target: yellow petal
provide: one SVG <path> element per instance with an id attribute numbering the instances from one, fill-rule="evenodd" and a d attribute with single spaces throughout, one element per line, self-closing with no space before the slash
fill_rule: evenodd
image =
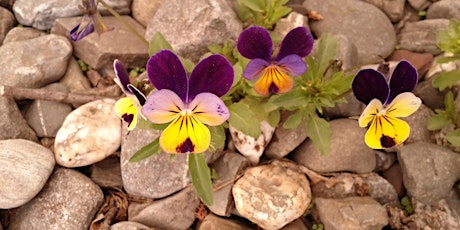
<path id="1" fill-rule="evenodd" d="M 275 93 L 280 94 L 285 93 L 291 90 L 293 86 L 293 79 L 285 73 L 282 69 L 277 66 L 268 66 L 260 79 L 255 83 L 254 88 L 256 92 L 263 96 L 265 96 L 271 93 Z"/>
<path id="2" fill-rule="evenodd" d="M 118 100 L 115 104 L 115 111 L 117 116 L 122 119 L 128 122 L 128 130 L 133 130 L 136 126 L 137 125 L 138 113 L 136 107 L 133 103 L 133 102 L 130 97 L 126 97 Z"/>
<path id="3" fill-rule="evenodd" d="M 368 124 L 373 120 L 375 116 L 379 115 L 379 114 L 383 109 L 382 103 L 377 99 L 373 99 L 366 107 L 360 117 L 358 121 L 360 127 L 367 127 Z"/>
<path id="4" fill-rule="evenodd" d="M 386 110 L 386 114 L 387 114 L 394 117 L 406 117 L 410 115 L 416 111 L 420 106 L 422 102 L 420 98 L 416 97 L 413 93 L 407 92 L 400 94 L 396 96 L 387 108 Z"/>
<path id="5" fill-rule="evenodd" d="M 387 115 L 377 116 L 373 119 L 370 127 L 365 136 L 365 142 L 370 148 L 377 149 L 389 148 L 399 144 L 405 141 L 409 136 L 410 132 L 410 128 L 408 124 L 404 121 L 400 119 L 391 116 Z"/>
<path id="6" fill-rule="evenodd" d="M 163 132 L 160 137 L 160 145 L 165 152 L 170 153 L 199 153 L 203 152 L 207 150 L 210 144 L 211 137 L 209 129 L 205 125 L 199 121 L 192 115 L 188 114 L 184 114 L 175 119 Z"/>

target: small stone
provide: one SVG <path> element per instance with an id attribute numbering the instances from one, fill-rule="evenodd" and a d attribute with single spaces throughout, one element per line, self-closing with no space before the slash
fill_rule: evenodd
<path id="1" fill-rule="evenodd" d="M 363 111 L 365 107 L 365 105 L 356 99 L 356 97 L 351 93 L 344 97 L 344 102 L 340 101 L 336 103 L 334 107 L 330 107 L 323 108 L 323 115 L 328 118 L 331 119 L 344 118 L 355 117 L 359 117 Z"/>
<path id="2" fill-rule="evenodd" d="M 431 1 L 425 0 L 407 0 L 411 7 L 412 6 L 415 10 L 420 11 L 425 10 L 427 8 L 431 5 Z"/>
<path id="3" fill-rule="evenodd" d="M 428 8 L 426 18 L 428 19 L 443 18 L 451 20 L 452 19 L 460 20 L 460 2 L 456 0 L 442 0 L 444 1 L 439 1 L 435 2 Z"/>
<path id="4" fill-rule="evenodd" d="M 0 71 L 0 80 L 3 85 L 16 86 L 30 88 L 38 88 L 59 80 L 65 73 L 69 59 L 72 53 L 72 46 L 66 38 L 61 36 L 50 34 L 23 41 L 11 42 L 0 46 L 0 66 L 2 66 L 2 71 Z"/>
<path id="5" fill-rule="evenodd" d="M 309 28 L 308 21 L 308 17 L 302 14 L 295 12 L 291 12 L 287 17 L 283 18 L 282 18 L 276 23 L 276 27 L 274 29 L 274 33 L 280 37 L 281 39 L 285 37 L 288 32 L 297 27 L 304 27 Z"/>
<path id="6" fill-rule="evenodd" d="M 449 19 L 429 19 L 421 21 L 406 23 L 404 27 L 401 30 L 398 36 L 399 43 L 399 47 L 403 49 L 409 50 L 414 52 L 425 53 L 430 53 L 434 55 L 437 55 L 441 53 L 441 51 L 437 46 L 437 35 L 439 31 L 446 30 L 449 23 Z"/>
<path id="7" fill-rule="evenodd" d="M 89 229 L 90 224 L 100 206 L 104 199 L 101 189 L 88 178 L 77 171 L 71 169 L 61 168 L 57 168 L 39 194 L 31 201 L 17 209 L 11 210 L 9 230 L 15 230 L 30 229 L 43 230 L 56 229 L 77 230 Z"/>
<path id="8" fill-rule="evenodd" d="M 169 197 L 164 198 L 160 200 L 155 200 L 152 204 L 147 206 L 136 203 L 130 203 L 128 212 L 129 216 L 129 221 L 137 222 L 148 226 L 166 230 L 187 229 L 192 225 L 195 220 L 195 212 L 199 205 L 200 201 L 197 196 L 193 187 L 190 186 L 179 192 Z"/>
<path id="9" fill-rule="evenodd" d="M 113 187 L 122 188 L 123 184 L 121 175 L 120 162 L 119 157 L 112 156 L 90 166 L 90 178 L 97 184 L 101 187 Z"/>
<path id="10" fill-rule="evenodd" d="M 9 140 L 0 140 L 0 185 L 0 209 L 8 209 L 18 207 L 28 202 L 40 192 L 54 169 L 55 162 L 52 151 L 34 142 L 21 139 L 11 139 Z"/>
<path id="11" fill-rule="evenodd" d="M 214 186 L 218 186 L 231 180 L 236 177 L 240 173 L 250 165 L 249 161 L 243 156 L 239 154 L 232 152 L 226 152 L 223 156 L 213 163 L 211 166 L 216 172 L 218 176 L 218 180 L 214 181 Z M 213 205 L 208 207 L 212 212 L 220 216 L 225 216 L 229 217 L 234 206 L 234 201 L 232 195 L 232 187 L 234 183 L 228 183 L 227 185 L 214 192 L 214 200 Z"/>
<path id="12" fill-rule="evenodd" d="M 350 197 L 346 198 L 336 199 L 319 198 L 315 198 L 315 204 L 318 211 L 319 217 L 325 229 L 332 230 L 355 229 L 380 230 L 388 224 L 388 216 L 385 208 L 376 201 L 369 197 Z"/>
<path id="13" fill-rule="evenodd" d="M 101 99 L 83 105 L 70 113 L 65 120 L 56 135 L 54 148 L 56 160 L 58 164 L 67 167 L 79 167 L 89 165 L 95 163 L 104 159 L 115 152 L 119 148 L 121 141 L 121 121 L 116 115 L 114 109 L 115 100 L 111 99 Z"/>
<path id="14" fill-rule="evenodd" d="M 133 18 L 140 22 L 146 28 L 148 24 L 151 19 L 159 8 L 163 1 L 159 0 L 152 0 L 148 1 L 140 0 L 132 0 L 131 11 L 132 9 L 132 14 Z"/>
<path id="15" fill-rule="evenodd" d="M 224 230 L 245 230 L 252 229 L 252 226 L 239 220 L 219 217 L 211 213 L 209 213 L 205 218 L 203 221 L 198 223 L 197 230 L 217 230 L 215 229 Z"/>
<path id="16" fill-rule="evenodd" d="M 400 49 L 395 51 L 394 51 L 391 56 L 386 60 L 389 61 L 397 61 L 406 60 L 410 62 L 417 70 L 419 74 L 419 78 L 422 78 L 427 72 L 432 64 L 434 60 L 433 54 L 429 53 L 417 53 L 406 50 Z"/>
<path id="17" fill-rule="evenodd" d="M 405 190 L 403 182 L 403 175 L 402 170 L 400 164 L 396 161 L 391 167 L 386 170 L 382 172 L 382 177 L 386 179 L 395 189 L 399 197 L 403 197 Z"/>
<path id="18" fill-rule="evenodd" d="M 301 219 L 303 218 L 298 218 L 300 219 L 297 219 L 280 229 L 281 230 L 307 230 L 310 228 L 307 228 Z"/>
<path id="19" fill-rule="evenodd" d="M 432 204 L 437 202 L 448 193 L 456 181 L 460 179 L 460 155 L 448 149 L 438 145 L 424 142 L 419 142 L 402 146 L 399 150 L 398 157 L 403 173 L 403 181 L 409 195 L 414 198 L 426 204 Z"/>
<path id="20" fill-rule="evenodd" d="M 275 229 L 279 229 L 301 216 L 307 209 L 311 201 L 311 194 L 309 182 L 304 174 L 299 171 L 296 165 L 290 162 L 275 160 L 271 164 L 258 166 L 248 169 L 243 176 L 234 184 L 232 192 L 234 197 L 236 208 L 241 215 L 263 228 L 268 230 Z"/>
<path id="21" fill-rule="evenodd" d="M 407 144 L 417 142 L 431 142 L 431 133 L 427 128 L 428 121 L 434 116 L 434 112 L 429 108 L 422 104 L 416 112 L 409 116 L 403 119 L 409 124 L 410 130 L 410 134 L 408 138 L 405 142 Z"/>
<path id="22" fill-rule="evenodd" d="M 362 0 L 364 1 L 372 4 L 377 7 L 381 10 L 389 17 L 392 22 L 397 22 L 401 20 L 403 18 L 404 14 L 404 10 L 405 0 Z"/>
<path id="23" fill-rule="evenodd" d="M 2 111 L 0 114 L 0 130 L 7 130 L 7 132 L 0 132 L 0 140 L 9 139 L 25 139 L 37 142 L 38 140 L 36 135 L 32 128 L 28 125 L 26 120 L 23 117 L 17 105 L 13 99 L 6 97 L 1 96 L 0 99 L 0 111 Z"/>
<path id="24" fill-rule="evenodd" d="M 74 57 L 72 57 L 69 61 L 69 63 L 66 72 L 59 82 L 67 87 L 71 93 L 80 93 L 88 90 L 92 88 L 88 79 L 83 73 L 77 61 L 76 61 Z"/>
<path id="25" fill-rule="evenodd" d="M 30 27 L 14 27 L 7 33 L 4 40 L 3 39 L 3 44 L 16 41 L 23 41 L 39 37 L 48 34 L 44 32 Z"/>
<path id="26" fill-rule="evenodd" d="M 296 162 L 310 169 L 321 173 L 347 171 L 361 173 L 365 173 L 372 172 L 376 167 L 376 160 L 375 151 L 367 146 L 364 141 L 364 137 L 367 130 L 364 128 L 360 128 L 356 120 L 346 119 L 336 119 L 329 122 L 332 133 L 330 151 L 325 155 L 321 154 L 314 145 L 312 141 L 308 139 L 304 142 L 293 152 L 292 159 Z"/>
<path id="27" fill-rule="evenodd" d="M 0 7 L 0 44 L 1 46 L 3 42 L 5 37 L 8 32 L 8 31 L 12 29 L 16 22 L 16 21 L 13 14 L 8 10 L 2 7 Z"/>
<path id="28" fill-rule="evenodd" d="M 147 226 L 142 224 L 130 221 L 123 221 L 115 224 L 111 225 L 110 230 L 147 230 L 151 228 Z"/>
<path id="29" fill-rule="evenodd" d="M 254 165 L 258 164 L 261 156 L 264 152 L 265 148 L 272 138 L 275 128 L 270 125 L 267 121 L 263 121 L 260 123 L 261 135 L 256 139 L 250 136 L 246 135 L 240 131 L 239 131 L 230 125 L 229 130 L 234 144 L 236 148 L 241 154 L 247 157 L 250 162 Z"/>
<path id="30" fill-rule="evenodd" d="M 432 86 L 433 77 L 429 79 L 421 82 L 420 82 L 416 87 L 413 93 L 422 99 L 424 105 L 433 110 L 438 109 L 444 109 L 444 99 L 446 92 L 446 91 L 441 92 L 437 89 Z"/>

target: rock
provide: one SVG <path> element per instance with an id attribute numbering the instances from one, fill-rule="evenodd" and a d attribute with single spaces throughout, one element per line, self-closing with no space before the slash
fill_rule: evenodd
<path id="1" fill-rule="evenodd" d="M 428 80 L 434 77 L 438 74 L 442 72 L 445 72 L 455 70 L 460 68 L 460 61 L 458 60 L 456 61 L 454 61 L 446 63 L 441 63 L 433 62 L 428 71 L 425 77 L 425 80 Z M 438 57 L 448 57 L 454 55 L 450 53 L 443 53 L 443 54 Z M 438 19 L 441 20 L 443 19 Z"/>
<path id="2" fill-rule="evenodd" d="M 344 101 L 340 101 L 336 103 L 334 107 L 330 107 L 323 108 L 323 115 L 328 118 L 330 119 L 343 118 L 355 117 L 359 117 L 363 111 L 365 107 L 365 105 L 358 101 L 355 96 L 351 93 L 344 97 Z"/>
<path id="3" fill-rule="evenodd" d="M 82 13 L 79 7 L 81 4 L 80 0 L 61 1 L 57 0 L 38 0 L 34 1 L 22 0 L 16 0 L 13 6 L 13 10 L 18 22 L 24 25 L 31 26 L 40 30 L 46 30 L 50 29 L 57 18 L 63 18 L 81 15 Z M 122 14 L 127 14 L 130 12 L 129 7 L 132 0 L 107 0 L 106 3 L 116 11 Z M 106 9 L 100 4 L 98 6 L 98 10 Z"/>
<path id="4" fill-rule="evenodd" d="M 274 159 L 282 158 L 287 155 L 304 141 L 307 137 L 306 130 L 306 126 L 303 121 L 297 128 L 291 129 L 286 129 L 282 127 L 284 123 L 288 118 L 288 117 L 294 113 L 286 111 L 281 113 L 281 117 L 280 124 L 276 128 L 272 138 L 265 150 L 266 156 L 270 158 L 276 158 Z"/>
<path id="5" fill-rule="evenodd" d="M 8 229 L 14 230 L 27 229 L 45 230 L 54 229 L 79 230 L 88 229 L 93 218 L 104 199 L 101 189 L 88 178 L 75 170 L 63 168 L 57 168 L 51 176 L 47 183 L 40 193 L 31 201 L 17 209 L 11 210 L 10 223 Z"/>
<path id="6" fill-rule="evenodd" d="M 113 187 L 122 188 L 123 184 L 122 181 L 120 165 L 120 161 L 119 157 L 112 156 L 90 166 L 90 178 L 97 184 L 101 187 Z"/>
<path id="7" fill-rule="evenodd" d="M 420 11 L 424 10 L 430 6 L 431 4 L 431 2 L 427 0 L 407 0 L 410 6 L 412 6 L 415 10 Z"/>
<path id="8" fill-rule="evenodd" d="M 69 61 L 68 66 L 66 72 L 59 82 L 67 87 L 71 93 L 78 93 L 86 91 L 91 89 L 91 86 L 89 81 L 85 75 L 83 73 L 77 61 L 72 57 Z"/>
<path id="9" fill-rule="evenodd" d="M 304 27 L 309 28 L 308 21 L 308 17 L 302 14 L 295 12 L 290 12 L 287 17 L 283 18 L 282 18 L 277 22 L 275 27 L 274 29 L 274 33 L 281 39 L 285 37 L 288 32 L 297 27 Z"/>
<path id="10" fill-rule="evenodd" d="M 79 167 L 93 164 L 104 159 L 115 152 L 119 148 L 121 141 L 121 121 L 116 115 L 114 109 L 115 100 L 111 99 L 101 99 L 83 105 L 70 113 L 64 121 L 61 128 L 57 132 L 55 140 L 54 148 L 56 160 L 58 164 L 67 167 Z"/>
<path id="11" fill-rule="evenodd" d="M 149 22 L 146 29 L 145 38 L 149 41 L 156 32 L 160 32 L 172 46 L 178 54 L 194 61 L 198 61 L 202 55 L 208 52 L 208 46 L 214 44 L 221 44 L 227 41 L 235 43 L 242 29 L 242 24 L 236 14 L 231 8 L 227 0 L 173 0 L 169 1 L 164 1 Z"/>
<path id="12" fill-rule="evenodd" d="M 364 142 L 364 137 L 367 130 L 364 128 L 360 128 L 357 121 L 348 119 L 337 119 L 329 122 L 332 131 L 330 152 L 326 155 L 322 155 L 317 149 L 309 138 L 293 151 L 292 157 L 294 161 L 308 168 L 317 172 L 334 172 L 347 171 L 361 173 L 365 173 L 372 172 L 376 167 L 376 161 L 375 150 L 370 149 Z"/>
<path id="13" fill-rule="evenodd" d="M 130 221 L 123 221 L 112 225 L 110 228 L 110 230 L 145 230 L 149 229 L 149 227 L 145 225 L 138 223 Z"/>
<path id="14" fill-rule="evenodd" d="M 422 99 L 424 105 L 433 110 L 438 109 L 444 109 L 444 97 L 446 93 L 446 91 L 441 92 L 437 89 L 432 86 L 432 82 L 433 78 L 430 78 L 430 79 L 420 82 L 416 87 L 413 93 Z"/>
<path id="15" fill-rule="evenodd" d="M 0 65 L 3 66 L 0 76 L 0 80 L 4 85 L 15 86 L 30 88 L 38 88 L 59 80 L 65 73 L 68 61 L 72 53 L 72 47 L 69 41 L 64 37 L 56 35 L 47 35 L 28 40 L 17 42 L 10 42 L 0 47 Z"/>
<path id="16" fill-rule="evenodd" d="M 9 130 L 6 132 L 0 132 L 0 140 L 9 139 L 25 139 L 33 141 L 38 141 L 37 137 L 33 129 L 29 126 L 19 110 L 17 105 L 13 99 L 1 96 L 0 99 L 0 111 L 2 111 L 0 114 L 0 130 Z"/>
<path id="17" fill-rule="evenodd" d="M 382 177 L 386 179 L 394 188 L 395 189 L 398 196 L 399 197 L 400 197 L 404 196 L 405 190 L 403 182 L 403 175 L 402 170 L 400 164 L 396 161 L 391 167 L 386 170 L 382 172 Z"/>
<path id="18" fill-rule="evenodd" d="M 3 42 L 5 37 L 9 30 L 11 30 L 14 26 L 16 22 L 16 21 L 13 14 L 8 10 L 2 7 L 0 7 L 0 44 L 1 46 Z"/>
<path id="19" fill-rule="evenodd" d="M 270 125 L 267 121 L 263 121 L 260 123 L 261 135 L 256 139 L 241 132 L 234 128 L 233 126 L 229 125 L 229 131 L 231 135 L 234 144 L 236 148 L 241 154 L 247 157 L 250 162 L 254 165 L 258 164 L 261 156 L 264 152 L 265 148 L 272 138 L 275 128 Z"/>
<path id="20" fill-rule="evenodd" d="M 437 55 L 441 53 L 441 51 L 437 46 L 437 35 L 439 31 L 446 30 L 449 23 L 449 19 L 429 19 L 416 22 L 408 22 L 401 30 L 398 36 L 399 46 L 401 49 L 405 49 L 410 51 L 422 53 L 430 53 L 434 55 Z"/>
<path id="21" fill-rule="evenodd" d="M 197 230 L 213 230 L 217 229 L 222 230 L 245 230 L 252 229 L 250 225 L 239 220 L 219 217 L 211 213 L 209 213 L 205 218 L 203 221 L 198 223 Z"/>
<path id="22" fill-rule="evenodd" d="M 39 37 L 48 34 L 44 32 L 30 27 L 14 27 L 7 33 L 4 40 L 3 39 L 3 44 L 4 44 L 15 41 L 23 41 Z"/>
<path id="23" fill-rule="evenodd" d="M 367 2 L 375 6 L 384 12 L 389 18 L 392 22 L 397 22 L 401 20 L 403 18 L 404 14 L 404 10 L 405 0 L 363 0 L 361 1 Z"/>
<path id="24" fill-rule="evenodd" d="M 0 188 L 0 209 L 8 209 L 18 207 L 28 202 L 39 193 L 45 184 L 52 172 L 55 164 L 53 153 L 48 149 L 34 142 L 28 140 L 18 139 L 12 139 L 8 140 L 0 140 L 0 184 L 2 185 Z"/>
<path id="25" fill-rule="evenodd" d="M 129 220 L 160 229 L 168 230 L 183 229 L 188 229 L 193 223 L 195 219 L 195 212 L 198 207 L 200 202 L 195 192 L 194 188 L 190 186 L 179 192 L 169 197 L 160 200 L 156 200 L 151 204 L 144 208 L 142 204 L 132 203 L 129 206 Z"/>
<path id="26" fill-rule="evenodd" d="M 103 33 L 99 36 L 97 33 L 93 33 L 78 41 L 73 43 L 74 51 L 74 55 L 95 69 L 105 68 L 112 68 L 113 62 L 114 59 L 118 59 L 123 63 L 126 68 L 144 67 L 148 59 L 147 46 L 141 41 L 118 20 L 114 17 L 103 17 L 104 22 L 109 26 L 114 28 L 113 30 Z M 81 17 L 74 17 L 70 18 L 61 18 L 57 19 L 51 30 L 51 33 L 63 35 L 68 38 L 72 28 L 80 22 Z M 122 16 L 122 19 L 140 34 L 144 34 L 145 29 L 135 20 L 128 16 Z"/>
<path id="27" fill-rule="evenodd" d="M 67 115 L 72 111 L 72 107 L 67 104 L 53 101 L 41 100 L 34 100 L 27 108 L 25 111 L 25 118 L 30 126 L 34 129 L 38 137 L 54 137 L 61 126 Z M 68 92 L 65 86 L 56 82 L 45 87 L 45 88 L 51 91 Z"/>
<path id="28" fill-rule="evenodd" d="M 350 197 L 346 198 L 336 199 L 319 198 L 315 198 L 315 204 L 318 211 L 318 214 L 325 229 L 331 230 L 348 229 L 357 229 L 380 230 L 388 224 L 388 216 L 384 207 L 370 197 Z"/>
<path id="29" fill-rule="evenodd" d="M 359 65 L 359 55 L 357 46 L 347 37 L 339 34 L 339 35 L 334 36 L 336 37 L 338 46 L 337 51 L 336 58 L 341 61 L 342 66 L 342 70 L 349 70 L 355 68 Z"/>
<path id="30" fill-rule="evenodd" d="M 359 59 L 358 64 L 366 64 L 380 62 L 392 53 L 396 44 L 396 36 L 392 24 L 385 14 L 376 7 L 368 3 L 357 0 L 344 0 L 339 2 L 332 0 L 312 0 L 310 1 L 305 1 L 303 5 L 308 9 L 316 11 L 325 18 L 320 21 L 314 21 L 310 23 L 311 30 L 318 38 L 324 33 L 332 33 L 336 35 L 341 34 L 345 36 L 355 44 L 358 50 Z"/>
<path id="31" fill-rule="evenodd" d="M 406 144 L 418 142 L 431 142 L 431 133 L 427 128 L 428 121 L 430 120 L 433 115 L 434 117 L 434 112 L 429 108 L 422 104 L 417 111 L 408 117 L 404 118 L 405 121 L 409 124 L 410 128 L 410 134 L 408 138 L 405 142 Z"/>
<path id="32" fill-rule="evenodd" d="M 159 8 L 163 1 L 159 0 L 152 0 L 148 1 L 138 0 L 132 0 L 131 11 L 132 9 L 132 14 L 133 18 L 137 20 L 139 22 L 146 28 L 148 24 L 151 19 Z"/>
<path id="33" fill-rule="evenodd" d="M 239 154 L 232 152 L 226 152 L 223 156 L 213 163 L 211 166 L 216 172 L 218 176 L 217 180 L 213 182 L 214 186 L 217 186 L 227 182 L 237 177 L 239 173 L 240 173 L 250 165 L 249 161 L 243 156 Z M 229 217 L 234 206 L 234 201 L 232 195 L 232 187 L 234 183 L 229 183 L 229 184 L 214 192 L 214 200 L 213 205 L 208 207 L 212 212 L 220 216 L 225 216 Z"/>
<path id="34" fill-rule="evenodd" d="M 391 167 L 395 162 L 396 160 L 396 153 L 387 151 L 375 151 L 376 155 L 377 162 L 377 166 L 375 170 L 373 171 L 384 171 Z"/>
<path id="35" fill-rule="evenodd" d="M 442 1 L 438 1 L 431 4 L 427 11 L 426 18 L 428 19 L 432 19 L 443 18 L 451 20 L 452 19 L 460 20 L 460 2 L 455 0 L 444 0 Z"/>
<path id="36" fill-rule="evenodd" d="M 305 225 L 302 220 L 302 218 L 299 218 L 290 223 L 282 228 L 280 229 L 283 230 L 308 230 L 308 229 Z"/>
<path id="37" fill-rule="evenodd" d="M 419 78 L 422 79 L 423 77 L 427 72 L 430 67 L 433 63 L 434 59 L 433 55 L 429 53 L 417 53 L 406 50 L 399 49 L 399 50 L 394 51 L 391 56 L 386 60 L 389 61 L 397 61 L 406 60 L 410 62 L 417 70 L 419 74 Z"/>
<path id="38" fill-rule="evenodd" d="M 234 185 L 232 191 L 234 198 L 236 208 L 241 215 L 254 223 L 267 230 L 274 229 L 279 229 L 303 215 L 311 201 L 311 196 L 310 185 L 304 174 L 299 171 L 296 165 L 288 161 L 282 161 L 275 160 L 271 164 L 258 166 L 248 169 L 245 173 Z"/>
<path id="39" fill-rule="evenodd" d="M 402 146 L 399 150 L 398 157 L 403 173 L 403 181 L 409 195 L 414 198 L 426 204 L 433 204 L 437 202 L 442 198 L 446 196 L 456 181 L 460 179 L 460 155 L 446 148 L 434 144 L 423 142 L 419 142 Z"/>

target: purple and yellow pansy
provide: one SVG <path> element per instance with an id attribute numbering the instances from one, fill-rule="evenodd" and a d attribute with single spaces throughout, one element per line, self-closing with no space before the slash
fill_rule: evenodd
<path id="1" fill-rule="evenodd" d="M 160 145 L 165 152 L 170 153 L 201 153 L 207 150 L 210 144 L 211 138 L 210 130 L 205 125 L 214 126 L 220 125 L 228 119 L 230 114 L 229 111 L 220 97 L 228 92 L 233 82 L 234 74 L 232 66 L 226 58 L 220 55 L 212 55 L 199 62 L 188 77 L 184 68 L 178 57 L 169 50 L 163 50 L 150 57 L 147 66 L 147 71 L 149 79 L 152 84 L 158 91 L 151 93 L 142 108 L 142 113 L 147 119 L 153 123 L 160 124 L 171 122 L 162 133 L 159 140 Z"/>
<path id="2" fill-rule="evenodd" d="M 128 124 L 128 130 L 132 130 L 136 127 L 140 114 L 141 109 L 146 100 L 146 96 L 131 84 L 128 73 L 124 66 L 119 60 L 115 60 L 113 64 L 116 76 L 114 80 L 120 87 L 127 97 L 122 98 L 117 101 L 115 105 L 115 111 L 118 116 Z"/>
<path id="3" fill-rule="evenodd" d="M 365 142 L 370 148 L 379 149 L 390 148 L 403 142 L 409 137 L 410 131 L 409 125 L 397 117 L 407 117 L 416 111 L 421 105 L 421 99 L 417 97 L 412 93 L 418 81 L 418 75 L 417 71 L 408 61 L 402 60 L 397 64 L 388 80 L 382 73 L 372 69 L 363 69 L 357 73 L 352 83 L 352 89 L 355 96 L 359 101 L 367 105 L 360 117 L 358 121 L 360 127 L 367 127 L 369 124 L 369 128 L 365 135 Z"/>
<path id="4" fill-rule="evenodd" d="M 294 82 L 290 76 L 298 76 L 303 74 L 307 69 L 306 64 L 302 58 L 308 55 L 312 49 L 314 41 L 313 37 L 309 31 L 304 27 L 298 27 L 290 31 L 284 38 L 281 43 L 278 54 L 272 58 L 273 48 L 273 44 L 269 33 L 266 29 L 256 26 L 245 29 L 240 35 L 237 44 L 237 49 L 243 57 L 250 59 L 249 63 L 243 73 L 244 77 L 249 80 L 254 80 L 259 79 L 254 83 L 254 88 L 257 93 L 264 96 L 274 93 L 280 94 L 288 92 L 292 89 Z"/>
<path id="5" fill-rule="evenodd" d="M 82 4 L 80 7 L 84 14 L 80 23 L 73 28 L 70 32 L 70 37 L 72 41 L 77 41 L 96 31 L 98 35 L 104 32 L 112 30 L 104 23 L 100 14 L 97 9 L 97 0 L 82 0 Z"/>

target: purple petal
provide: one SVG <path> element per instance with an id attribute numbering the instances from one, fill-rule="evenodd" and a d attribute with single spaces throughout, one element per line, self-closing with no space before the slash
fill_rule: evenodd
<path id="1" fill-rule="evenodd" d="M 92 21 L 91 21 L 83 27 L 85 28 L 80 29 L 81 23 L 74 27 L 70 32 L 70 39 L 75 42 L 76 41 L 80 40 L 90 34 L 94 32 L 94 25 Z"/>
<path id="2" fill-rule="evenodd" d="M 416 68 L 407 61 L 403 60 L 398 63 L 393 72 L 389 82 L 390 88 L 390 93 L 388 98 L 386 104 L 388 104 L 399 94 L 405 92 L 412 92 L 414 89 L 418 81 L 418 74 Z"/>
<path id="3" fill-rule="evenodd" d="M 250 80 L 254 80 L 256 79 L 262 74 L 266 67 L 270 65 L 271 64 L 267 61 L 263 59 L 259 59 L 258 58 L 250 60 L 245 69 L 243 73 L 243 75 L 246 79 Z"/>
<path id="4" fill-rule="evenodd" d="M 117 59 L 116 59 L 113 64 L 116 77 L 118 78 L 120 85 L 123 89 L 123 91 L 127 92 L 131 92 L 128 87 L 128 84 L 130 84 L 130 81 L 128 73 L 121 61 L 120 61 Z"/>
<path id="5" fill-rule="evenodd" d="M 196 95 L 200 93 L 207 92 L 214 94 L 219 97 L 227 93 L 232 85 L 234 78 L 234 73 L 233 68 L 229 61 L 225 57 L 221 55 L 211 55 L 198 63 L 192 72 L 189 79 L 189 90 L 187 102 L 193 100 Z"/>
<path id="6" fill-rule="evenodd" d="M 277 65 L 286 70 L 287 72 L 293 76 L 299 76 L 305 73 L 307 69 L 306 63 L 303 61 L 301 57 L 295 54 L 294 54 L 286 56 L 277 63 Z"/>
<path id="7" fill-rule="evenodd" d="M 268 61 L 271 59 L 272 49 L 273 44 L 269 33 L 266 29 L 257 26 L 253 26 L 248 28 L 241 32 L 238 39 L 237 46 L 238 51 L 246 58 L 251 59 L 260 58 Z"/>
<path id="8" fill-rule="evenodd" d="M 146 98 L 144 94 L 138 89 L 131 84 L 128 84 L 127 86 L 130 92 L 132 92 L 135 96 L 139 102 L 139 103 L 141 106 L 145 104 L 146 100 Z"/>
<path id="9" fill-rule="evenodd" d="M 296 54 L 301 57 L 307 56 L 311 51 L 313 47 L 314 39 L 311 33 L 304 27 L 297 27 L 289 32 L 285 37 L 281 43 L 279 52 L 276 58 L 277 61 L 282 59 L 287 56 L 292 54 Z"/>
<path id="10" fill-rule="evenodd" d="M 352 89 L 355 96 L 358 100 L 367 105 L 371 100 L 375 98 L 379 100 L 383 103 L 387 100 L 389 93 L 389 87 L 386 81 L 384 76 L 379 72 L 375 70 L 371 69 L 363 69 L 357 73 L 352 83 Z"/>
<path id="11" fill-rule="evenodd" d="M 159 90 L 164 89 L 168 89 L 174 92 L 185 102 L 187 93 L 187 77 L 186 72 L 182 64 L 179 59 L 175 54 L 168 50 L 162 50 L 157 53 L 149 58 L 148 62 L 146 67 L 149 79 L 153 86 Z"/>

